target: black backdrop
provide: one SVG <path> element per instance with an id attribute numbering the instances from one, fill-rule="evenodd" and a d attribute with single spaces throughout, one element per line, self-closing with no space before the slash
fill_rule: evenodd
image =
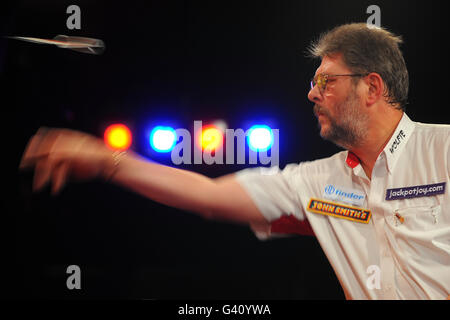
<path id="1" fill-rule="evenodd" d="M 222 222 L 206 221 L 191 213 L 166 207 L 116 186 L 97 181 L 69 184 L 59 196 L 52 197 L 48 189 L 36 194 L 31 193 L 32 172 L 19 173 L 17 167 L 27 141 L 40 126 L 73 128 L 101 136 L 106 125 L 120 121 L 129 125 L 136 137 L 133 149 L 159 162 L 170 165 L 169 158 L 149 154 L 140 137 L 148 125 L 160 121 L 191 130 L 194 120 L 225 119 L 230 128 L 243 128 L 250 123 L 269 121 L 280 130 L 280 165 L 330 156 L 340 149 L 319 137 L 311 103 L 306 98 L 310 80 L 318 64 L 305 58 L 305 48 L 322 32 L 345 22 L 365 22 L 369 15 L 365 12 L 371 1 L 323 1 L 90 1 L 16 1 L 1 6 L 1 35 L 51 38 L 58 34 L 77 35 L 103 39 L 106 44 L 105 54 L 98 56 L 2 38 L 0 42 L 1 105 L 3 139 L 2 250 L 2 295 L 6 297 L 56 298 L 239 299 L 343 299 L 343 293 L 329 264 L 315 238 L 298 236 L 264 242 L 258 241 L 247 227 Z M 422 122 L 449 123 L 446 108 L 448 60 L 444 47 L 447 39 L 446 13 L 438 1 L 376 1 L 381 10 L 381 25 L 404 37 L 403 51 L 410 75 L 410 93 L 407 113 L 414 120 Z M 214 177 L 242 169 L 245 165 L 204 165 L 181 166 Z M 66 286 L 66 267 L 77 264 L 82 270 L 82 290 L 68 290 Z M 75 3 L 81 8 L 81 30 L 68 30 L 66 8 Z"/>

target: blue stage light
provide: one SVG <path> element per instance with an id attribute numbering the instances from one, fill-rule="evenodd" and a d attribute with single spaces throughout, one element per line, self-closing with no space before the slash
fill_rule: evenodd
<path id="1" fill-rule="evenodd" d="M 271 128 L 265 125 L 254 125 L 249 129 L 247 137 L 247 141 L 250 149 L 256 152 L 269 150 L 272 147 L 274 139 L 273 133 Z"/>
<path id="2" fill-rule="evenodd" d="M 152 131 L 150 135 L 150 142 L 151 146 L 155 151 L 160 152 L 170 152 L 176 144 L 177 138 L 175 130 L 171 127 L 157 126 Z"/>

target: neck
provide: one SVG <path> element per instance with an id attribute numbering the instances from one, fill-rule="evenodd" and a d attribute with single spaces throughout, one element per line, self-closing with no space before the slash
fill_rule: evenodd
<path id="1" fill-rule="evenodd" d="M 371 176 L 374 165 L 378 157 L 385 147 L 391 138 L 403 115 L 403 111 L 391 108 L 389 109 L 384 114 L 380 114 L 372 119 L 369 125 L 367 137 L 361 144 L 348 149 L 352 152 L 360 159 L 363 168 L 368 178 L 371 179 Z"/>

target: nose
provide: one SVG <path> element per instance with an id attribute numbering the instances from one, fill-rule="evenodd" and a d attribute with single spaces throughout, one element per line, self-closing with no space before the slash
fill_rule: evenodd
<path id="1" fill-rule="evenodd" d="M 307 96 L 310 101 L 316 103 L 321 102 L 322 98 L 323 98 L 321 93 L 317 85 L 314 85 L 310 90 Z"/>

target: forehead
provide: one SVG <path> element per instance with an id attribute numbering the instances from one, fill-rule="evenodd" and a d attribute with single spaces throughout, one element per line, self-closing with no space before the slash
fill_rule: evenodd
<path id="1" fill-rule="evenodd" d="M 349 69 L 344 62 L 342 58 L 342 54 L 335 54 L 331 55 L 325 56 L 322 59 L 321 63 L 317 70 L 316 69 L 316 74 L 324 73 L 326 74 L 330 74 L 349 73 L 350 71 Z"/>

